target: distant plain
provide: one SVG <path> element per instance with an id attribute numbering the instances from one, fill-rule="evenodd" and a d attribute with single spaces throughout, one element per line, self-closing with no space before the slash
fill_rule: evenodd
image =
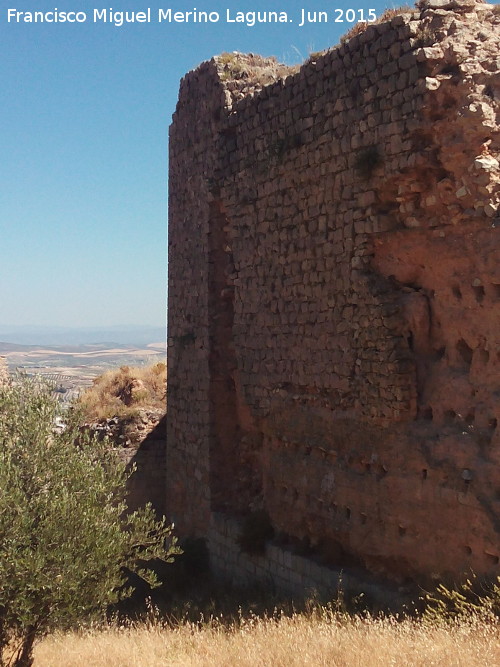
<path id="1" fill-rule="evenodd" d="M 40 375 L 56 385 L 68 400 L 86 386 L 91 385 L 94 378 L 110 369 L 125 366 L 143 366 L 166 361 L 166 341 L 158 340 L 166 334 L 158 327 L 156 330 L 145 331 L 131 330 L 129 336 L 130 343 L 123 342 L 126 337 L 126 331 L 95 331 L 93 336 L 89 336 L 87 332 L 82 332 L 80 338 L 74 330 L 67 337 L 66 344 L 62 335 L 54 336 L 59 344 L 45 344 L 52 339 L 49 335 L 39 336 L 45 341 L 40 344 L 25 344 L 14 342 L 16 338 L 23 340 L 28 336 L 8 336 L 9 342 L 3 341 L 0 336 L 0 357 L 4 357 L 10 372 L 20 371 L 32 375 Z M 104 340 L 105 335 L 109 342 L 87 342 L 93 338 Z M 154 338 L 147 339 L 148 334 L 157 336 L 156 343 Z M 35 331 L 30 339 L 37 335 Z"/>

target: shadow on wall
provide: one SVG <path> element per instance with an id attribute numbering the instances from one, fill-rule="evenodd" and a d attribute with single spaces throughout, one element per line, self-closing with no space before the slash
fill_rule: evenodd
<path id="1" fill-rule="evenodd" d="M 166 464 L 166 413 L 151 432 L 140 443 L 135 453 L 129 461 L 128 469 L 135 464 L 136 470 L 129 481 L 129 491 L 128 504 L 131 512 L 150 501 L 158 515 L 163 515 L 165 511 L 165 486 Z"/>

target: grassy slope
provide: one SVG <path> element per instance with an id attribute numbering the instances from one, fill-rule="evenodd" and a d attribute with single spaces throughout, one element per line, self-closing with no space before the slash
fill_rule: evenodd
<path id="1" fill-rule="evenodd" d="M 105 630 L 79 634 L 54 635 L 45 639 L 36 649 L 35 667 L 50 667 L 63 664 L 67 667 L 157 667 L 166 665 L 180 667 L 256 667 L 260 666 L 291 667 L 299 665 L 357 667 L 386 667 L 390 665 L 461 667 L 481 667 L 500 664 L 500 631 L 498 625 L 475 619 L 450 626 L 424 624 L 412 621 L 379 620 L 355 618 L 341 621 L 325 613 L 319 616 L 297 615 L 279 620 L 248 619 L 229 629 L 215 622 L 200 626 L 187 623 L 168 629 L 155 622 L 130 628 L 111 627 Z"/>

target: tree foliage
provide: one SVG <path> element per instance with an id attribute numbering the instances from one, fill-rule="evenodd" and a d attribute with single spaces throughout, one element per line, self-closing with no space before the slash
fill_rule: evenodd
<path id="1" fill-rule="evenodd" d="M 156 557 L 168 562 L 179 551 L 165 519 L 157 520 L 151 505 L 132 513 L 126 511 L 126 482 L 130 474 L 108 443 L 97 439 L 79 428 L 77 414 L 65 415 L 66 428 L 54 428 L 60 409 L 49 389 L 38 382 L 26 379 L 0 387 L 0 665 L 27 667 L 32 664 L 32 644 L 40 636 L 55 628 L 71 628 L 83 621 L 102 616 L 108 606 L 131 593 L 125 586 L 127 569 L 134 571 L 153 585 L 157 582 L 154 574 L 147 566 L 147 561 Z"/>

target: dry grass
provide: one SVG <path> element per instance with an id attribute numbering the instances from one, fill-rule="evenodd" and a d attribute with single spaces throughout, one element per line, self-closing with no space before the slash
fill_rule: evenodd
<path id="1" fill-rule="evenodd" d="M 219 75 L 222 81 L 240 80 L 244 83 L 266 85 L 295 72 L 297 68 L 281 64 L 274 56 L 265 58 L 257 55 L 252 54 L 232 53 L 224 52 L 214 58 L 219 68 Z"/>
<path id="2" fill-rule="evenodd" d="M 350 29 L 340 38 L 339 44 L 321 51 L 311 53 L 305 62 L 306 64 L 317 60 L 318 58 L 339 46 L 344 44 L 354 37 L 366 31 L 369 26 L 375 25 L 389 21 L 394 17 L 415 11 L 415 8 L 408 5 L 403 5 L 397 8 L 388 8 L 374 21 L 369 22 L 365 21 L 361 21 L 354 23 Z"/>
<path id="3" fill-rule="evenodd" d="M 374 22 L 361 22 L 355 23 L 351 29 L 346 34 L 341 37 L 340 44 L 343 44 L 348 41 L 353 37 L 365 31 L 370 25 L 374 25 L 386 22 L 397 16 L 407 13 L 415 11 L 415 8 L 408 5 L 404 5 L 397 8 L 387 8 Z"/>
<path id="4" fill-rule="evenodd" d="M 182 624 L 172 629 L 156 622 L 128 628 L 111 627 L 100 631 L 90 631 L 77 634 L 56 634 L 46 638 L 35 649 L 35 667 L 53 667 L 58 664 L 67 667 L 143 667 L 167 666 L 186 667 L 257 667 L 261 666 L 290 667 L 302 665 L 351 667 L 426 666 L 481 667 L 500 664 L 500 630 L 495 623 L 475 618 L 450 625 L 407 621 L 364 619 L 357 617 L 347 619 L 324 611 L 318 614 L 268 619 L 250 618 L 228 628 L 221 623 Z"/>
<path id="5" fill-rule="evenodd" d="M 133 367 L 123 366 L 118 369 L 108 371 L 95 379 L 92 386 L 79 397 L 78 404 L 83 410 L 84 418 L 88 421 L 97 421 L 113 417 L 132 417 L 141 409 L 165 409 L 166 401 L 166 363 L 157 363 L 151 366 L 139 367 Z"/>

